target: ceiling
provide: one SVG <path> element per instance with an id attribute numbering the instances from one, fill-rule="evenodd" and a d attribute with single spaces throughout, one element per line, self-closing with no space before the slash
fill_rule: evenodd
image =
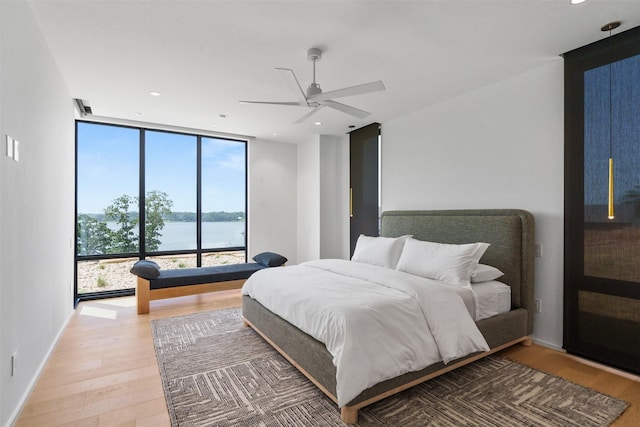
<path id="1" fill-rule="evenodd" d="M 568 0 L 503 0 L 345 1 L 316 0 L 274 1 L 268 0 L 152 1 L 41 0 L 28 2 L 73 97 L 88 101 L 94 115 L 297 143 L 317 134 L 339 135 L 372 122 L 384 122 L 561 59 L 560 54 L 609 36 L 599 28 L 612 20 L 623 21 L 617 33 L 640 25 L 640 0 L 589 0 L 579 5 L 570 5 Z M 312 64 L 305 55 L 310 46 L 323 49 L 323 57 L 317 64 L 316 81 L 327 91 L 382 79 L 386 91 L 342 98 L 338 101 L 373 113 L 363 121 L 326 107 L 303 124 L 292 124 L 309 111 L 305 107 L 240 104 L 239 100 L 272 101 L 293 101 L 297 100 L 274 68 L 293 68 L 303 89 L 312 81 Z M 160 96 L 151 96 L 150 91 L 160 92 Z"/>

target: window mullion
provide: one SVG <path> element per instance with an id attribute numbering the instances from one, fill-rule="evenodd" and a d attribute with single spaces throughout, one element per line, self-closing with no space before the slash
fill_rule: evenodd
<path id="1" fill-rule="evenodd" d="M 139 247 L 141 260 L 146 257 L 145 227 L 146 221 L 146 214 L 145 205 L 146 201 L 145 190 L 145 156 L 146 130 L 140 130 L 140 154 L 139 171 L 140 175 L 139 180 L 139 201 L 138 205 L 139 217 Z"/>
<path id="2" fill-rule="evenodd" d="M 196 180 L 196 223 L 196 262 L 198 267 L 202 267 L 202 137 L 198 135 L 197 138 L 197 148 L 196 154 L 197 158 L 196 163 L 197 163 Z"/>

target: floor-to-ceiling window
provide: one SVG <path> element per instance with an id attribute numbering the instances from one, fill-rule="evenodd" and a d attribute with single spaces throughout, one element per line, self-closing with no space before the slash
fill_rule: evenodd
<path id="1" fill-rule="evenodd" d="M 181 268 L 246 262 L 246 141 L 82 121 L 77 121 L 76 129 L 76 299 L 83 299 L 132 294 L 136 278 L 128 272 L 134 262 L 142 258 L 153 259 L 163 268 Z"/>
<path id="2" fill-rule="evenodd" d="M 564 347 L 570 352 L 640 373 L 640 176 L 639 172 L 640 156 L 640 29 L 635 29 L 565 54 L 565 286 Z"/>

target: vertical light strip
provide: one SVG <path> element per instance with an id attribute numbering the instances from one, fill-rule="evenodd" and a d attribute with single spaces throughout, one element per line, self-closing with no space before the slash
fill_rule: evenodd
<path id="1" fill-rule="evenodd" d="M 614 188 L 613 165 L 613 159 L 611 156 L 609 159 L 608 189 L 608 219 L 614 219 Z"/>
<path id="2" fill-rule="evenodd" d="M 353 217 L 353 190 L 351 187 L 349 190 L 349 213 L 350 217 Z"/>

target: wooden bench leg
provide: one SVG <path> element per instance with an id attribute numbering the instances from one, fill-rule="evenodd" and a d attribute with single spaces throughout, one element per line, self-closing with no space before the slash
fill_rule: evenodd
<path id="1" fill-rule="evenodd" d="M 137 279 L 136 293 L 137 305 L 137 310 L 138 314 L 144 314 L 149 313 L 150 297 L 150 281 L 143 278 L 139 277 Z"/>
<path id="2" fill-rule="evenodd" d="M 527 339 L 523 340 L 520 344 L 524 346 L 528 347 L 532 346 L 533 342 L 531 337 L 527 337 Z"/>

